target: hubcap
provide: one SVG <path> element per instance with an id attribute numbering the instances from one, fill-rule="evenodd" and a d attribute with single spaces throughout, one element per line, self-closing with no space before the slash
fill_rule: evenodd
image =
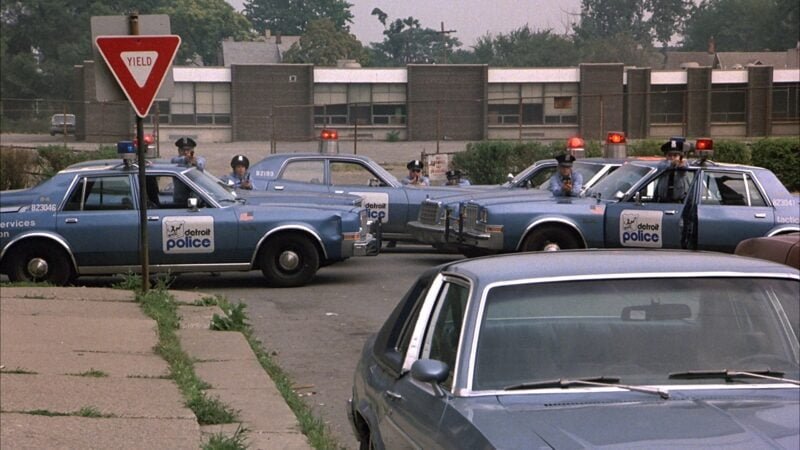
<path id="1" fill-rule="evenodd" d="M 560 250 L 560 246 L 556 243 L 548 243 L 544 246 L 543 251 L 553 252 L 554 251 L 558 251 Z"/>
<path id="2" fill-rule="evenodd" d="M 284 270 L 291 271 L 297 269 L 300 263 L 301 258 L 297 253 L 293 251 L 288 250 L 281 253 L 279 257 L 279 263 L 280 267 Z"/>
<path id="3" fill-rule="evenodd" d="M 28 262 L 27 267 L 28 272 L 35 278 L 42 278 L 46 276 L 49 269 L 47 261 L 41 258 L 33 258 Z"/>

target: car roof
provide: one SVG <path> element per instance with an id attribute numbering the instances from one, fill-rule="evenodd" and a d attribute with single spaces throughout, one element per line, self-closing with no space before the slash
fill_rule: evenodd
<path id="1" fill-rule="evenodd" d="M 689 276 L 699 273 L 743 273 L 800 276 L 800 271 L 787 266 L 767 261 L 740 257 L 726 254 L 680 250 L 642 249 L 619 249 L 615 250 L 586 250 L 520 253 L 463 260 L 448 264 L 442 271 L 458 274 L 478 280 L 483 284 L 537 278 L 603 276 L 625 274 L 631 275 L 673 273 L 679 276 Z"/>
<path id="2" fill-rule="evenodd" d="M 109 159 L 85 161 L 73 164 L 64 169 L 59 173 L 81 172 L 97 170 L 98 171 L 116 171 L 121 172 L 125 171 L 130 172 L 131 168 L 125 168 L 121 158 L 119 159 Z M 189 167 L 173 163 L 165 159 L 148 159 L 146 166 L 147 170 L 160 169 L 174 171 L 183 171 Z"/>
<path id="3" fill-rule="evenodd" d="M 343 154 L 338 153 L 336 154 L 312 152 L 299 152 L 297 153 L 279 153 L 266 156 L 263 160 L 284 160 L 292 158 L 312 158 L 329 159 L 333 158 L 348 159 L 354 159 L 364 161 L 372 161 L 372 159 L 363 155 Z"/>

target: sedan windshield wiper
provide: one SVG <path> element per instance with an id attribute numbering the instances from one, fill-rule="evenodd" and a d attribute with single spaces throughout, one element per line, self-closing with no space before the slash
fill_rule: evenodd
<path id="1" fill-rule="evenodd" d="M 617 377 L 611 377 L 602 376 L 576 379 L 563 379 L 545 380 L 518 384 L 505 387 L 504 390 L 516 390 L 558 388 L 564 389 L 577 386 L 615 387 L 632 391 L 658 395 L 663 399 L 669 399 L 669 393 L 659 389 L 619 384 L 620 379 Z"/>
<path id="2" fill-rule="evenodd" d="M 784 372 L 770 370 L 738 371 L 726 369 L 720 370 L 698 370 L 670 373 L 669 376 L 670 379 L 704 379 L 723 378 L 727 381 L 732 381 L 738 378 L 757 378 L 783 382 L 800 385 L 800 381 L 791 379 L 783 378 Z"/>

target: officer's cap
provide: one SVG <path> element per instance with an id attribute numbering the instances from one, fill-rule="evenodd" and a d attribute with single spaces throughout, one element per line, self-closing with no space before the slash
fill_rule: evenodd
<path id="1" fill-rule="evenodd" d="M 178 149 L 189 148 L 194 149 L 197 145 L 195 141 L 192 138 L 184 136 L 175 141 L 175 145 Z"/>
<path id="2" fill-rule="evenodd" d="M 234 168 L 239 165 L 243 165 L 246 169 L 249 169 L 249 164 L 250 166 L 249 160 L 246 156 L 239 154 L 240 155 L 235 155 L 232 159 L 230 163 L 231 168 Z"/>
<path id="3" fill-rule="evenodd" d="M 419 160 L 414 160 L 410 161 L 407 165 L 407 169 L 412 170 L 422 170 L 423 167 L 423 163 Z"/>
<path id="4" fill-rule="evenodd" d="M 668 142 L 664 143 L 661 147 L 661 151 L 666 155 L 670 153 L 678 153 L 682 155 L 684 154 L 684 145 L 685 139 L 678 137 L 672 137 Z"/>
<path id="5" fill-rule="evenodd" d="M 448 180 L 449 180 L 461 177 L 461 171 L 459 170 L 449 170 L 445 173 Z"/>
<path id="6" fill-rule="evenodd" d="M 562 154 L 555 157 L 557 161 L 559 166 L 568 167 L 572 167 L 573 163 L 576 159 L 573 155 L 569 154 Z"/>

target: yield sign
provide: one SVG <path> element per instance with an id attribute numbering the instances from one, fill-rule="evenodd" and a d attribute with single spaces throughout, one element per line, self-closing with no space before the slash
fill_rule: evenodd
<path id="1" fill-rule="evenodd" d="M 132 36 L 98 36 L 95 41 L 99 51 L 115 78 L 139 117 L 146 117 L 157 93 L 161 86 L 174 58 L 181 41 L 178 35 L 134 35 Z"/>

